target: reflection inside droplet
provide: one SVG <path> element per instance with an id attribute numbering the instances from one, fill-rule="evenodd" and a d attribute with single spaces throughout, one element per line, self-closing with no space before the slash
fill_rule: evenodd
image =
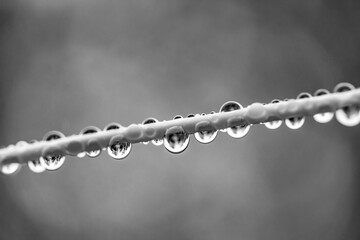
<path id="1" fill-rule="evenodd" d="M 250 129 L 250 125 L 244 124 L 243 125 L 231 127 L 226 129 L 222 129 L 219 131 L 226 132 L 232 137 L 235 138 L 241 138 L 247 135 Z M 241 109 L 243 108 L 242 105 L 234 101 L 228 101 L 222 105 L 219 112 L 229 112 Z"/>
<path id="2" fill-rule="evenodd" d="M 131 150 L 131 143 L 125 142 L 121 142 L 119 141 L 114 143 L 106 149 L 109 155 L 110 156 L 115 159 L 119 160 L 123 159 L 128 156 Z"/>
<path id="3" fill-rule="evenodd" d="M 164 141 L 164 145 L 167 150 L 172 153 L 180 153 L 182 152 L 188 147 L 190 138 L 188 134 L 181 128 L 183 127 L 176 127 L 176 131 L 175 129 L 168 129 L 165 134 Z"/>
<path id="4" fill-rule="evenodd" d="M 45 171 L 46 170 L 44 166 L 42 165 L 41 164 L 39 159 L 37 160 L 32 160 L 28 162 L 28 166 L 31 171 L 35 173 L 40 173 Z"/>
<path id="5" fill-rule="evenodd" d="M 42 156 L 39 159 L 40 164 L 47 170 L 53 171 L 58 169 L 64 164 L 65 160 L 65 156 L 61 154 L 52 154 L 54 155 Z M 54 131 L 49 133 L 48 132 L 48 136 L 45 136 L 44 139 L 46 141 L 50 141 L 62 138 L 65 136 L 63 134 L 57 131 Z"/>

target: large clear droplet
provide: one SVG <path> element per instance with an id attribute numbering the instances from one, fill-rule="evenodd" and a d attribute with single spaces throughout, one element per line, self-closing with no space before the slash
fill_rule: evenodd
<path id="1" fill-rule="evenodd" d="M 303 116 L 299 116 L 295 117 L 291 117 L 285 120 L 285 123 L 288 128 L 293 129 L 295 130 L 300 128 L 304 125 L 305 121 L 305 117 Z M 308 92 L 303 92 L 298 95 L 297 99 L 301 99 L 308 98 L 312 97 L 311 94 L 307 93 Z"/>
<path id="2" fill-rule="evenodd" d="M 190 138 L 189 139 L 189 134 L 184 131 L 182 127 L 172 127 L 166 131 L 164 139 L 164 145 L 165 147 L 169 152 L 177 154 L 182 152 L 188 147 Z"/>
<path id="3" fill-rule="evenodd" d="M 40 164 L 47 170 L 53 171 L 58 169 L 64 164 L 65 160 L 65 156 L 61 154 L 55 154 L 53 155 L 43 156 L 39 158 Z M 49 132 L 44 138 L 44 141 L 50 141 L 61 138 L 65 137 L 63 134 L 57 131 L 51 131 L 53 132 Z"/>
<path id="4" fill-rule="evenodd" d="M 115 159 L 120 160 L 126 158 L 129 154 L 131 150 L 131 143 L 117 141 L 107 148 L 108 155 Z"/>
<path id="5" fill-rule="evenodd" d="M 44 166 L 41 164 L 39 158 L 38 160 L 34 160 L 30 161 L 27 163 L 30 170 L 35 173 L 40 173 L 45 171 L 46 170 Z"/>
<path id="6" fill-rule="evenodd" d="M 158 121 L 158 120 L 152 117 L 146 119 L 141 123 L 145 125 L 147 124 L 151 124 L 159 122 Z M 163 144 L 163 139 L 155 139 L 151 141 L 154 144 L 152 145 L 159 146 Z M 147 142 L 143 142 L 144 145 L 145 143 L 145 145 L 149 143 Z"/>
<path id="7" fill-rule="evenodd" d="M 1 173 L 5 175 L 13 175 L 17 173 L 21 168 L 21 165 L 18 163 L 8 163 L 10 164 L 5 164 L 1 166 Z"/>
<path id="8" fill-rule="evenodd" d="M 240 126 L 236 126 L 225 129 L 222 129 L 219 131 L 226 132 L 232 137 L 235 138 L 241 138 L 247 135 L 250 129 L 250 125 L 242 125 Z M 238 110 L 243 108 L 242 105 L 234 101 L 228 101 L 222 105 L 219 112 L 228 112 Z"/>
<path id="9" fill-rule="evenodd" d="M 82 130 L 80 134 L 92 134 L 100 131 L 100 129 L 94 126 L 90 126 Z M 92 158 L 94 158 L 100 155 L 101 151 L 101 149 L 96 149 L 91 151 L 85 152 L 86 155 Z M 79 153 L 77 156 L 81 158 L 82 156 L 83 158 L 84 153 Z"/>
<path id="10" fill-rule="evenodd" d="M 282 124 L 282 120 L 274 120 L 276 121 L 266 122 L 263 124 L 269 129 L 273 129 L 271 130 L 278 129 Z M 281 101 L 277 99 L 273 99 L 275 100 L 272 100 L 270 104 L 275 104 L 280 102 Z"/>
<path id="11" fill-rule="evenodd" d="M 330 122 L 333 118 L 334 117 L 334 113 L 332 112 L 327 112 L 323 113 L 319 113 L 314 115 L 313 117 L 316 122 L 321 123 L 326 123 Z M 314 96 L 321 96 L 329 94 L 329 91 L 325 89 L 318 89 L 314 94 Z"/>
<path id="12" fill-rule="evenodd" d="M 352 127 L 358 125 L 360 122 L 360 106 L 358 105 L 354 105 L 350 106 L 346 106 L 337 110 L 335 113 L 336 118 L 338 122 L 345 126 Z M 355 88 L 352 84 L 348 83 L 340 83 L 334 87 L 334 92 L 344 92 L 349 91 L 355 89 Z"/>

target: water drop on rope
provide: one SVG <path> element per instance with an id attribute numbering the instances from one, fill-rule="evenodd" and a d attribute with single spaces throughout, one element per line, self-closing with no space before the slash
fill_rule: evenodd
<path id="1" fill-rule="evenodd" d="M 334 117 L 334 113 L 332 112 L 326 112 L 324 113 L 320 113 L 313 115 L 314 120 L 319 123 L 326 123 L 330 122 L 333 118 Z M 325 89 L 318 89 L 314 94 L 314 96 L 321 96 L 329 94 L 329 91 Z"/>
<path id="2" fill-rule="evenodd" d="M 295 117 L 291 117 L 285 120 L 285 123 L 288 128 L 293 129 L 295 130 L 300 128 L 304 125 L 305 121 L 305 117 L 303 116 L 299 116 Z M 301 99 L 308 98 L 312 97 L 311 94 L 304 92 L 298 95 L 297 99 Z"/>
<path id="3" fill-rule="evenodd" d="M 346 106 L 339 109 L 335 112 L 335 115 L 338 122 L 345 126 L 351 127 L 354 126 L 358 125 L 360 122 L 360 106 L 358 105 L 352 105 L 350 106 Z M 352 84 L 348 83 L 340 83 L 334 87 L 334 92 L 343 92 L 355 89 L 355 88 Z"/>
<path id="4" fill-rule="evenodd" d="M 119 160 L 126 158 L 130 153 L 131 151 L 131 143 L 117 141 L 113 143 L 107 149 L 108 154 L 113 158 Z"/>
<path id="5" fill-rule="evenodd" d="M 82 130 L 80 134 L 84 134 L 83 135 L 87 134 L 91 134 L 96 133 L 100 131 L 100 129 L 94 126 L 89 126 Z M 92 158 L 94 158 L 100 155 L 101 151 L 101 149 L 95 149 L 97 150 L 93 150 L 85 152 L 86 155 Z M 79 153 L 77 156 L 79 157 L 80 155 L 80 158 L 84 156 L 84 153 Z"/>
<path id="6" fill-rule="evenodd" d="M 65 156 L 61 154 L 52 154 L 54 155 L 49 155 L 40 157 L 39 161 L 42 166 L 47 170 L 53 171 L 58 169 L 64 164 L 65 160 Z M 44 137 L 44 141 L 50 141 L 58 139 L 65 137 L 63 134 L 57 131 L 53 131 L 51 132 L 50 132 Z"/>
<path id="7" fill-rule="evenodd" d="M 45 171 L 46 170 L 44 166 L 41 164 L 39 159 L 35 160 L 32 160 L 27 163 L 30 170 L 35 173 L 40 173 Z"/>
<path id="8" fill-rule="evenodd" d="M 7 175 L 13 175 L 19 171 L 21 169 L 21 165 L 18 163 L 8 163 L 10 164 L 5 164 L 1 166 L 1 170 L 0 168 L 2 174 Z"/>
<path id="9" fill-rule="evenodd" d="M 264 123 L 265 127 L 269 128 L 267 129 L 273 129 L 271 130 L 278 129 L 282 124 L 282 120 L 276 120 L 274 121 L 266 122 Z M 280 100 L 276 99 L 275 99 L 271 101 L 271 104 L 275 104 L 280 102 Z"/>
<path id="10" fill-rule="evenodd" d="M 157 123 L 158 121 L 158 120 L 152 117 L 148 117 L 150 118 L 145 119 L 142 124 L 145 124 L 143 125 L 148 124 Z M 154 143 L 152 144 L 156 146 L 161 146 L 163 143 L 163 139 L 155 139 L 150 142 Z M 148 142 L 143 142 L 143 144 L 148 144 Z"/>
<path id="11" fill-rule="evenodd" d="M 250 129 L 250 125 L 244 124 L 245 125 L 236 126 L 225 129 L 222 129 L 219 131 L 226 132 L 232 137 L 235 138 L 241 138 L 247 135 Z M 222 105 L 219 112 L 228 112 L 241 109 L 243 108 L 242 105 L 234 101 L 228 101 Z"/>
<path id="12" fill-rule="evenodd" d="M 173 127 L 167 130 L 165 134 L 164 141 L 164 145 L 165 147 L 169 152 L 177 154 L 182 152 L 188 147 L 190 138 L 189 139 L 189 134 L 184 131 L 182 127 L 178 126 L 180 127 Z"/>

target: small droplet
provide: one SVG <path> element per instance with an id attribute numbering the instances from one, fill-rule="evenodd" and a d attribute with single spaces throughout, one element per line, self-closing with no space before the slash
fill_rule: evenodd
<path id="1" fill-rule="evenodd" d="M 86 152 L 80 152 L 82 153 L 78 153 L 77 156 L 79 158 L 84 158 L 86 156 Z"/>
<path id="2" fill-rule="evenodd" d="M 94 126 L 89 126 L 82 130 L 80 134 L 84 134 L 83 135 L 87 134 L 91 134 L 96 133 L 100 131 L 100 129 Z M 98 150 L 94 150 L 86 152 L 85 153 L 88 156 L 92 158 L 94 158 L 100 155 L 101 151 L 101 149 L 96 149 Z M 84 156 L 85 156 L 84 153 L 80 153 L 77 156 L 81 158 Z"/>
<path id="3" fill-rule="evenodd" d="M 293 130 L 301 128 L 304 125 L 305 121 L 305 117 L 303 116 L 299 116 L 295 117 L 291 117 L 285 120 L 285 123 L 288 128 L 293 129 L 295 129 Z M 312 97 L 311 94 L 307 93 L 308 92 L 303 92 L 298 95 L 297 99 L 301 99 L 308 98 Z"/>
<path id="4" fill-rule="evenodd" d="M 236 126 L 224 129 L 220 129 L 220 131 L 225 132 L 227 132 L 231 137 L 236 138 L 241 138 L 247 135 L 250 129 L 250 125 L 247 125 L 243 124 L 245 125 Z M 228 112 L 238 110 L 243 108 L 242 105 L 234 101 L 228 101 L 222 105 L 219 112 Z"/>
<path id="5" fill-rule="evenodd" d="M 327 112 L 323 113 L 319 113 L 314 115 L 313 117 L 316 122 L 321 123 L 326 123 L 330 122 L 333 118 L 334 117 L 334 113 L 330 112 Z M 314 94 L 314 96 L 320 96 L 324 95 L 329 94 L 329 91 L 325 89 L 318 89 Z"/>
<path id="6" fill-rule="evenodd" d="M 5 164 L 1 166 L 1 173 L 5 175 L 13 175 L 18 172 L 21 168 L 21 165 L 18 163 L 8 163 L 10 164 Z"/>
<path id="7" fill-rule="evenodd" d="M 64 163 L 65 161 L 65 156 L 61 154 L 56 154 L 52 155 L 49 155 L 40 157 L 39 162 L 40 160 L 40 163 L 46 170 L 50 170 L 51 171 L 59 169 Z M 51 141 L 57 139 L 59 139 L 65 137 L 63 134 L 57 131 L 52 131 L 45 135 L 43 140 L 46 141 Z"/>
<path id="8" fill-rule="evenodd" d="M 104 131 L 107 131 L 119 129 L 122 127 L 120 124 L 113 122 L 115 123 L 111 123 L 107 125 L 104 127 Z"/>
<path id="9" fill-rule="evenodd" d="M 151 117 L 146 119 L 145 119 L 142 124 L 146 125 L 147 124 L 151 124 L 156 123 L 159 121 L 156 119 Z M 154 144 L 152 145 L 159 146 L 163 144 L 163 139 L 155 139 L 151 141 Z M 145 143 L 145 145 L 149 143 L 147 142 L 143 142 L 144 145 Z"/>
<path id="10" fill-rule="evenodd" d="M 353 105 L 351 106 L 346 106 L 339 109 L 335 112 L 335 114 L 337 121 L 343 125 L 348 127 L 352 127 L 358 125 L 360 122 L 360 106 L 358 105 Z M 352 84 L 348 83 L 340 83 L 335 86 L 334 91 L 335 92 L 344 92 L 349 91 L 355 89 L 355 88 Z"/>
<path id="11" fill-rule="evenodd" d="M 272 129 L 273 130 L 279 128 L 282 124 L 282 120 L 274 120 L 276 121 L 266 122 L 264 124 L 268 129 Z M 281 101 L 277 99 L 273 99 L 275 100 L 272 100 L 270 104 L 276 104 L 280 102 Z"/>
<path id="12" fill-rule="evenodd" d="M 169 152 L 177 154 L 182 152 L 188 147 L 190 138 L 189 139 L 189 134 L 184 131 L 182 127 L 178 126 L 179 127 L 173 127 L 167 130 L 165 134 L 164 141 L 164 145 L 165 147 Z"/>
<path id="13" fill-rule="evenodd" d="M 117 141 L 107 148 L 108 155 L 115 159 L 120 160 L 126 158 L 129 154 L 131 150 L 131 143 Z"/>
<path id="14" fill-rule="evenodd" d="M 40 173 L 45 171 L 46 170 L 44 166 L 42 164 L 41 166 L 40 160 L 33 160 L 28 162 L 28 166 L 31 171 L 35 173 Z"/>

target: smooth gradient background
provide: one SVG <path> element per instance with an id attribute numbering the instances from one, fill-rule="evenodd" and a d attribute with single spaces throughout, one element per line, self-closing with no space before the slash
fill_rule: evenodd
<path id="1" fill-rule="evenodd" d="M 114 120 L 125 126 L 151 116 L 163 120 L 181 114 L 217 111 L 225 101 L 234 100 L 245 106 L 254 102 L 269 102 L 273 99 L 295 98 L 300 92 L 307 91 L 311 93 L 320 88 L 332 89 L 339 82 L 346 81 L 360 87 L 360 1 L 284 0 L 269 1 L 117 0 L 0 0 L 0 145 L 7 145 L 22 140 L 41 139 L 46 132 L 54 129 L 69 135 L 80 132 L 85 126 L 94 125 L 102 128 Z M 267 239 L 328 239 L 359 239 L 360 203 L 359 127 L 347 128 L 335 122 L 319 124 L 308 118 L 301 130 L 289 130 L 285 126 L 273 131 L 261 126 L 253 126 L 245 139 L 235 140 L 222 133 L 210 145 L 201 145 L 192 137 L 189 148 L 181 155 L 172 155 L 162 147 L 135 144 L 129 157 L 123 161 L 112 160 L 105 152 L 96 159 L 68 157 L 60 171 L 34 175 L 25 167 L 14 177 L 0 177 L 0 239 L 205 239 L 209 240 L 230 239 L 256 240 Z"/>

